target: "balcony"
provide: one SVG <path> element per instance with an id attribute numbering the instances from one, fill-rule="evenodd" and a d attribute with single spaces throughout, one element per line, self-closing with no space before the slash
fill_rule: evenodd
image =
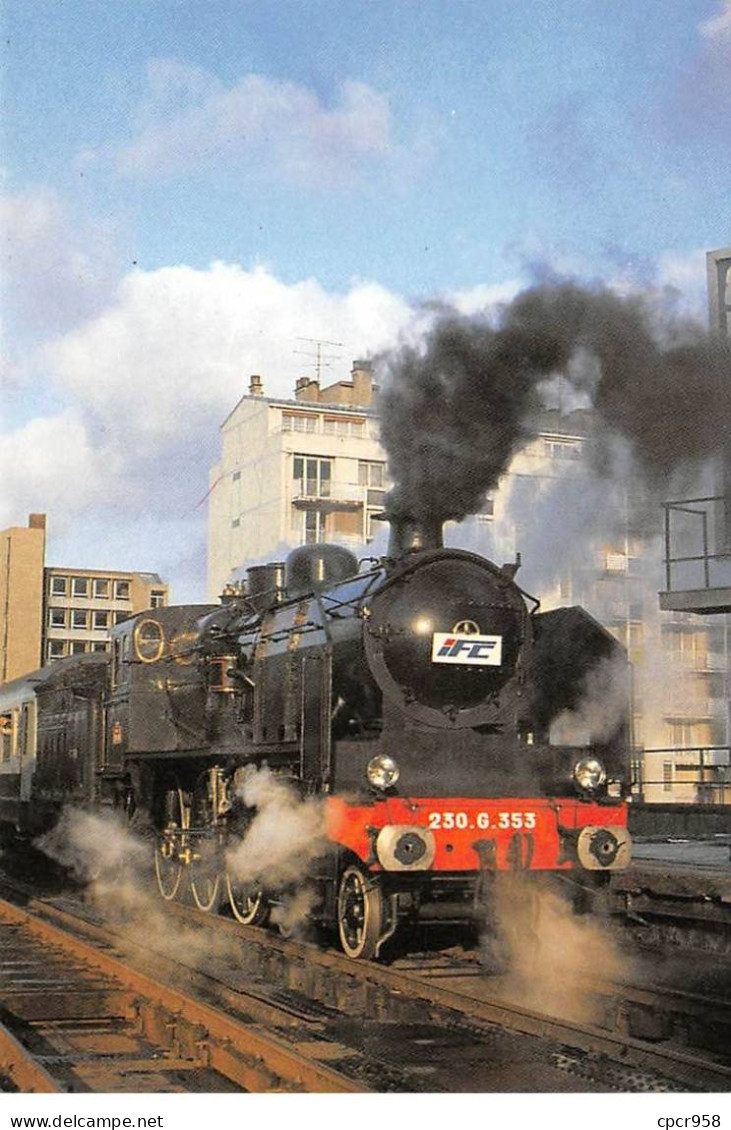
<path id="1" fill-rule="evenodd" d="M 665 564 L 666 589 L 660 595 L 660 609 L 667 611 L 693 612 L 699 614 L 719 614 L 731 612 L 731 497 L 717 495 L 669 502 L 664 504 Z"/>
<path id="2" fill-rule="evenodd" d="M 357 510 L 365 507 L 377 509 L 383 509 L 386 491 L 354 483 L 345 483 L 329 480 L 303 479 L 294 481 L 291 499 L 293 505 L 300 508 L 317 508 L 322 510 L 343 509 Z"/>

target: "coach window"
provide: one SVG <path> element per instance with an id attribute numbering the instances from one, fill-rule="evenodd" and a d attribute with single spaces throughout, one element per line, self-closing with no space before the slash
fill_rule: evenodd
<path id="1" fill-rule="evenodd" d="M 89 593 L 89 579 L 84 577 L 74 577 L 72 581 L 72 595 L 75 597 L 87 597 Z"/>
<path id="2" fill-rule="evenodd" d="M 10 759 L 12 751 L 13 722 L 12 711 L 7 711 L 0 714 L 0 761 L 5 761 Z"/>
<path id="3" fill-rule="evenodd" d="M 31 754 L 33 750 L 33 704 L 29 702 L 23 703 L 20 722 L 18 748 L 19 752 L 23 756 L 27 756 Z"/>

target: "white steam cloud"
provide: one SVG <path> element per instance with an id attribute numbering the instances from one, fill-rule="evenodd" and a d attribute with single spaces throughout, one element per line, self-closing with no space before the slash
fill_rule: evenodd
<path id="1" fill-rule="evenodd" d="M 99 813 L 68 807 L 62 811 L 58 824 L 35 841 L 34 846 L 52 859 L 69 869 L 76 878 L 82 881 L 105 880 L 111 876 L 117 876 L 121 868 L 133 868 L 143 866 L 150 854 L 150 846 L 137 838 L 130 828 L 126 817 L 117 812 Z"/>
<path id="2" fill-rule="evenodd" d="M 551 743 L 559 745 L 585 745 L 608 740 L 626 715 L 629 701 L 629 686 L 627 666 L 624 659 L 615 660 L 603 659 L 588 671 L 581 689 L 581 699 L 576 709 L 562 712 L 551 724 Z"/>
<path id="3" fill-rule="evenodd" d="M 601 1005 L 594 990 L 597 979 L 625 981 L 632 975 L 632 961 L 621 951 L 605 918 L 575 915 L 568 901 L 556 892 L 514 875 L 498 875 L 495 886 L 494 925 L 497 933 L 485 933 L 482 942 L 483 958 L 488 968 L 498 965 L 507 970 L 505 976 L 494 983 L 494 989 L 511 1002 L 543 1013 L 579 1023 L 590 1023 L 598 1021 Z"/>
<path id="4" fill-rule="evenodd" d="M 327 848 L 324 799 L 320 798 L 301 799 L 291 784 L 279 778 L 267 767 L 258 768 L 250 767 L 238 791 L 247 806 L 256 808 L 256 815 L 240 844 L 227 853 L 226 866 L 238 880 L 245 883 L 258 883 L 264 887 L 276 889 L 298 881 L 307 876 L 309 865 Z"/>

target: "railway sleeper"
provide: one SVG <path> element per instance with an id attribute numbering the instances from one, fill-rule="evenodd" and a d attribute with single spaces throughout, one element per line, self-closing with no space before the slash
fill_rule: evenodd
<path id="1" fill-rule="evenodd" d="M 290 1086 L 285 1087 L 280 1077 L 268 1069 L 258 1056 L 248 1054 L 227 1041 L 213 1040 L 205 1027 L 188 1020 L 179 1013 L 175 1013 L 153 1002 L 141 1001 L 138 1006 L 138 1018 L 142 1034 L 151 1042 L 166 1048 L 175 1059 L 187 1062 L 189 1066 L 205 1066 L 217 1072 L 246 1091 L 261 1092 L 292 1090 Z"/>

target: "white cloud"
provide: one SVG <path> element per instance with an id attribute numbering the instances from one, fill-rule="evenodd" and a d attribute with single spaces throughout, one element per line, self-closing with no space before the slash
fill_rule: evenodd
<path id="1" fill-rule="evenodd" d="M 121 420 L 142 455 L 169 443 L 185 443 L 216 427 L 247 387 L 249 373 L 262 373 L 267 392 L 290 395 L 301 363 L 294 355 L 298 336 L 343 341 L 342 371 L 347 372 L 351 358 L 386 347 L 410 315 L 405 301 L 376 284 L 356 281 L 345 294 L 327 292 L 314 278 L 288 286 L 263 267 L 248 272 L 234 264 L 214 263 L 207 271 L 182 266 L 129 274 L 119 289 L 117 301 L 98 316 L 46 348 L 46 362 L 65 392 L 85 405 L 100 422 L 113 429 Z"/>
<path id="2" fill-rule="evenodd" d="M 701 23 L 700 28 L 701 35 L 705 38 L 710 40 L 727 39 L 731 43 L 731 0 L 722 0 L 720 12 Z"/>
<path id="3" fill-rule="evenodd" d="M 104 225 L 74 222 L 63 202 L 55 192 L 45 187 L 35 187 L 0 198 L 0 232 L 2 236 L 2 307 L 8 335 L 18 342 L 42 333 L 47 335 L 64 330 L 102 308 L 109 297 L 113 283 L 111 264 L 111 237 Z"/>
<path id="4" fill-rule="evenodd" d="M 708 314 L 708 299 L 706 265 L 706 249 L 696 249 L 690 252 L 684 253 L 670 251 L 662 252 L 657 261 L 656 284 L 661 289 L 671 288 L 677 295 L 677 308 L 679 313 L 693 317 L 706 323 Z"/>
<path id="5" fill-rule="evenodd" d="M 79 412 L 72 407 L 54 416 L 36 418 L 14 431 L 0 437 L 0 480 L 3 488 L 0 500 L 0 526 L 22 523 L 27 512 L 52 512 L 62 528 L 76 514 L 94 504 L 113 481 L 113 473 L 118 460 L 109 458 L 103 447 L 94 447 Z"/>
<path id="6" fill-rule="evenodd" d="M 178 175 L 221 160 L 250 177 L 275 174 L 299 185 L 326 189 L 356 181 L 365 169 L 394 155 L 399 150 L 393 136 L 393 120 L 387 97 L 364 83 L 344 81 L 332 106 L 325 105 L 315 91 L 297 83 L 249 73 L 229 88 L 205 71 L 174 60 L 156 60 L 148 64 L 148 92 L 138 116 L 136 137 L 116 151 L 116 169 L 123 176 L 150 177 Z"/>

